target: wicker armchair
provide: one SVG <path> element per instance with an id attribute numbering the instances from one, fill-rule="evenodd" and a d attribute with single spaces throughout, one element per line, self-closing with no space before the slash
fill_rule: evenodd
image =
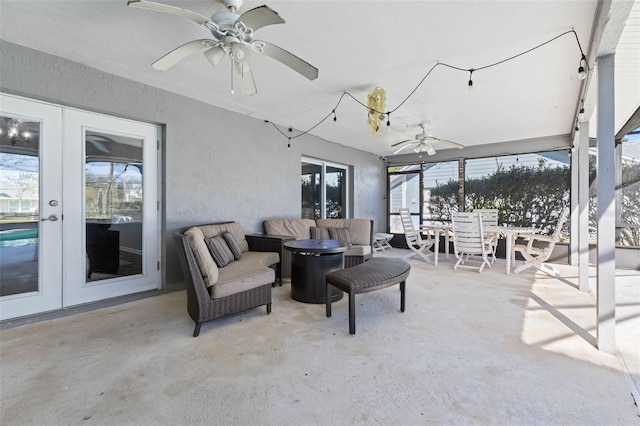
<path id="1" fill-rule="evenodd" d="M 206 284 L 197 262 L 190 243 L 190 237 L 184 234 L 189 227 L 172 232 L 173 237 L 178 249 L 179 258 L 186 284 L 188 314 L 196 324 L 193 334 L 194 338 L 198 336 L 203 322 L 212 320 L 230 314 L 265 305 L 267 314 L 271 314 L 271 294 L 272 282 L 247 290 L 217 298 L 212 297 Z"/>

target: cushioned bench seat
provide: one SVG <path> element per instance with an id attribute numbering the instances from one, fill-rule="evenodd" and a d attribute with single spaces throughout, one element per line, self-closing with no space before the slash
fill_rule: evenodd
<path id="1" fill-rule="evenodd" d="M 408 262 L 399 258 L 372 258 L 366 262 L 352 267 L 328 273 L 326 277 L 327 294 L 331 294 L 329 286 L 331 285 L 347 293 L 349 297 L 349 334 L 355 334 L 355 322 L 356 318 L 355 305 L 355 294 L 373 291 L 399 283 L 401 292 L 401 312 L 405 311 L 405 282 L 410 272 L 410 266 Z M 326 306 L 326 316 L 331 318 L 331 300 L 327 297 Z"/>

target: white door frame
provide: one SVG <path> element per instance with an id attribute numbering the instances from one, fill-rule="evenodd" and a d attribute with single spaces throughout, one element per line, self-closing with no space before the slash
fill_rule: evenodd
<path id="1" fill-rule="evenodd" d="M 22 117 L 41 122 L 39 156 L 40 175 L 38 269 L 38 291 L 0 297 L 0 321 L 143 291 L 161 288 L 160 257 L 161 253 L 160 188 L 159 176 L 160 158 L 159 143 L 161 130 L 159 126 L 65 107 L 0 93 L 0 112 L 5 116 Z M 86 238 L 84 194 L 85 150 L 84 130 L 88 129 L 143 139 L 143 218 L 142 245 L 143 259 L 142 274 L 86 282 Z M 46 220 L 54 214 L 59 220 Z M 51 199 L 58 202 L 50 204 Z"/>
<path id="2" fill-rule="evenodd" d="M 39 214 L 41 219 L 45 219 L 54 214 L 58 221 L 44 220 L 39 221 L 37 250 L 38 268 L 38 291 L 0 297 L 0 320 L 60 309 L 62 305 L 62 253 L 60 246 L 63 230 L 62 219 L 62 176 L 60 169 L 62 162 L 62 109 L 48 104 L 6 95 L 0 93 L 0 113 L 7 116 L 18 117 L 41 122 L 39 142 Z M 56 206 L 50 205 L 52 200 L 58 201 Z"/>
<path id="3" fill-rule="evenodd" d="M 159 215 L 157 197 L 157 140 L 158 130 L 157 126 L 114 117 L 67 108 L 63 113 L 65 147 L 63 175 L 64 189 L 64 234 L 63 238 L 64 270 L 63 305 L 66 307 L 153 289 L 160 288 L 159 253 L 159 234 L 158 229 Z M 142 247 L 143 257 L 142 274 L 108 279 L 86 283 L 86 241 L 84 185 L 77 184 L 85 182 L 85 134 L 86 130 L 94 130 L 104 133 L 129 137 L 143 140 L 143 222 Z"/>

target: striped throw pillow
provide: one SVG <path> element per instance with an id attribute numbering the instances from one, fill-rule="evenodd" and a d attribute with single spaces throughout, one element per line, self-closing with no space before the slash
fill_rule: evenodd
<path id="1" fill-rule="evenodd" d="M 328 228 L 320 227 L 311 227 L 310 230 L 311 239 L 326 240 L 327 240 L 331 239 L 329 233 Z"/>
<path id="2" fill-rule="evenodd" d="M 234 261 L 234 256 L 223 237 L 219 235 L 211 238 L 205 239 L 205 242 L 209 250 L 214 261 L 218 267 L 223 267 L 230 263 L 230 262 Z"/>
<path id="3" fill-rule="evenodd" d="M 350 235 L 349 230 L 348 228 L 333 228 L 329 227 L 328 230 L 330 237 L 332 240 L 336 240 L 343 241 L 351 243 L 351 239 Z"/>
<path id="4" fill-rule="evenodd" d="M 240 260 L 242 252 L 241 249 L 240 245 L 235 237 L 231 233 L 227 232 L 223 233 L 223 237 L 228 247 L 231 251 L 233 254 L 235 260 Z"/>

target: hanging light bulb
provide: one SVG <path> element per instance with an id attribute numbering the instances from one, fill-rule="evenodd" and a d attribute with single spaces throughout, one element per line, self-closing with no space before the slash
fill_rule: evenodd
<path id="1" fill-rule="evenodd" d="M 584 99 L 580 99 L 580 108 L 577 117 L 577 121 L 583 121 L 583 120 L 585 116 Z"/>
<path id="2" fill-rule="evenodd" d="M 583 67 L 583 64 L 586 65 L 586 58 L 584 54 L 583 53 L 581 60 L 580 59 L 580 64 L 578 70 L 578 77 L 580 80 L 584 80 L 585 79 L 587 75 L 587 71 L 586 70 L 584 65 Z"/>
<path id="3" fill-rule="evenodd" d="M 472 74 L 474 71 L 474 69 L 471 69 L 469 70 L 470 74 L 468 84 L 468 89 L 469 91 L 473 91 L 474 88 L 472 78 Z"/>
<path id="4" fill-rule="evenodd" d="M 334 123 L 337 122 L 337 116 L 335 110 L 335 109 L 332 111 L 333 115 L 333 119 Z"/>

